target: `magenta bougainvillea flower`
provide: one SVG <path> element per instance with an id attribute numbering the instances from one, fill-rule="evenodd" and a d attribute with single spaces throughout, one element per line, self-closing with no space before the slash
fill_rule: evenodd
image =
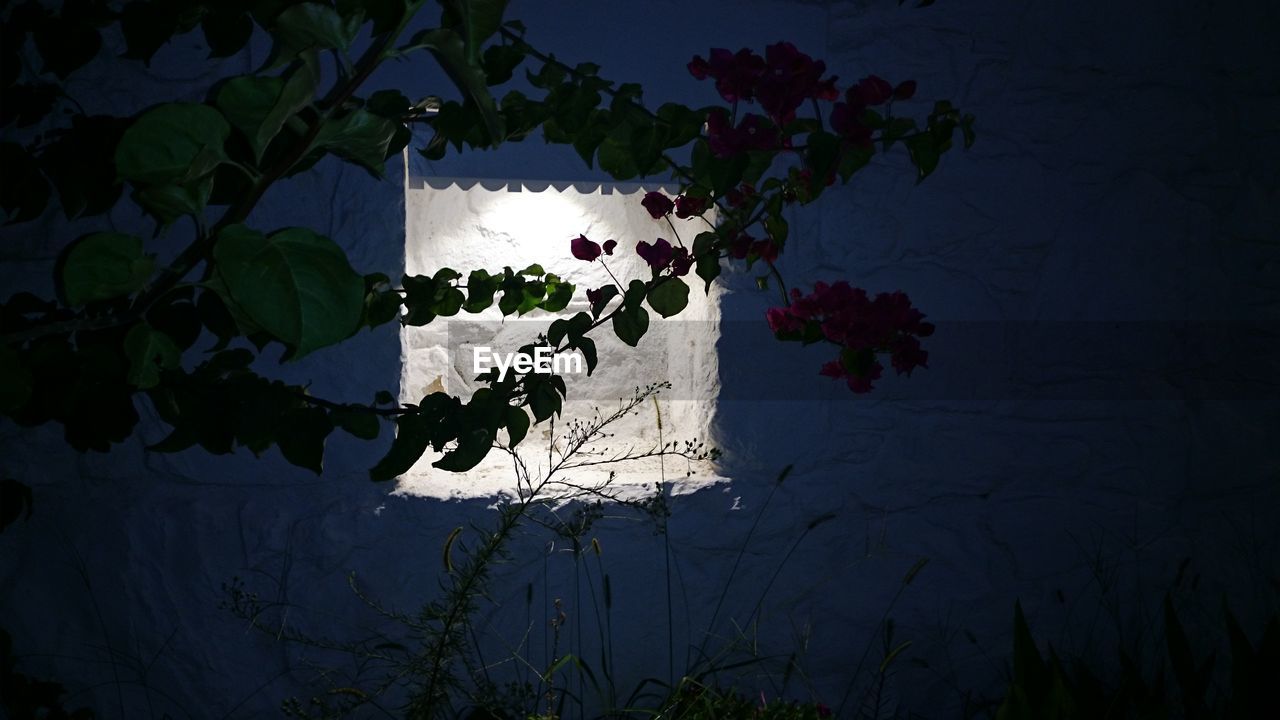
<path id="1" fill-rule="evenodd" d="M 825 70 L 825 64 L 797 50 L 795 46 L 787 42 L 781 42 L 765 47 L 766 71 L 759 77 L 754 94 L 762 108 L 774 123 L 784 125 L 796 119 L 796 110 L 808 99 L 833 100 L 838 96 L 834 76 L 823 80 L 821 76 Z"/>
<path id="2" fill-rule="evenodd" d="M 795 111 L 808 99 L 833 100 L 837 98 L 836 77 L 821 78 L 826 69 L 824 62 L 814 60 L 787 41 L 766 46 L 764 58 L 746 48 L 735 53 L 723 48 L 712 48 L 708 60 L 696 55 L 688 65 L 691 75 L 700 80 L 712 77 L 721 96 L 727 103 L 758 102 L 768 118 L 776 125 L 787 124 L 796 118 Z"/>
<path id="3" fill-rule="evenodd" d="M 700 56 L 695 56 L 688 66 L 691 75 L 700 81 L 709 77 L 714 78 L 717 90 L 726 102 L 749 101 L 754 98 L 755 87 L 759 78 L 766 70 L 765 60 L 748 49 L 742 49 L 735 54 L 724 48 L 713 48 L 710 52 L 709 59 L 704 59 Z"/>
<path id="4" fill-rule="evenodd" d="M 771 329 L 781 339 L 824 339 L 842 347 L 840 357 L 823 365 L 819 374 L 846 381 L 852 391 L 860 393 L 870 391 L 873 381 L 881 377 L 883 366 L 877 358 L 878 354 L 889 353 L 894 369 L 900 374 L 909 374 L 917 367 L 927 367 L 928 353 L 921 348 L 919 338 L 930 336 L 936 328 L 924 320 L 924 314 L 914 308 L 906 294 L 901 292 L 880 293 L 872 300 L 865 291 L 843 281 L 832 284 L 817 282 L 809 295 L 793 288 L 788 306 L 768 309 L 766 319 Z"/>
<path id="5" fill-rule="evenodd" d="M 652 191 L 647 193 L 642 200 L 641 203 L 654 219 L 660 219 L 672 212 L 675 207 L 675 203 L 661 192 Z"/>
<path id="6" fill-rule="evenodd" d="M 678 218 L 685 219 L 696 216 L 702 215 L 706 210 L 708 206 L 707 198 L 693 197 L 682 195 L 675 199 L 675 213 Z"/>
<path id="7" fill-rule="evenodd" d="M 591 262 L 600 257 L 602 251 L 600 245 L 588 239 L 583 235 L 581 235 L 571 241 L 571 251 L 573 256 L 580 260 Z"/>
<path id="8" fill-rule="evenodd" d="M 613 239 L 610 239 L 605 241 L 603 245 L 603 251 L 605 255 L 612 255 L 614 250 L 617 245 L 617 241 Z"/>
<path id="9" fill-rule="evenodd" d="M 708 141 L 709 149 L 718 157 L 732 157 L 751 150 L 775 150 L 780 148 L 781 144 L 777 128 L 766 118 L 760 115 L 748 113 L 736 127 L 732 125 L 728 112 L 722 108 L 715 108 L 708 114 L 707 123 Z"/>
<path id="10" fill-rule="evenodd" d="M 673 248 L 668 241 L 659 237 L 653 245 L 642 240 L 637 244 L 636 251 L 654 271 L 661 271 L 670 263 L 674 254 Z"/>

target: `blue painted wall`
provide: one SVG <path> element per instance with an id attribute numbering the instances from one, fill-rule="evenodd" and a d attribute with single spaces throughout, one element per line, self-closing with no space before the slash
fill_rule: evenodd
<path id="1" fill-rule="evenodd" d="M 1253 628 L 1276 601 L 1280 512 L 1280 410 L 1276 335 L 1280 278 L 1280 66 L 1273 58 L 1280 13 L 1272 4 L 944 2 L 919 11 L 888 2 L 662 2 L 513 2 L 533 42 L 567 60 L 595 60 L 608 78 L 643 83 L 647 102 L 712 103 L 714 91 L 684 73 L 691 54 L 790 39 L 848 82 L 870 73 L 920 81 L 920 98 L 947 97 L 978 117 L 978 145 L 947 156 L 935 176 L 916 186 L 903 157 L 882 158 L 850 184 L 797 213 L 783 269 L 792 282 L 846 278 L 873 291 L 903 289 L 939 325 L 927 373 L 885 380 L 872 396 L 851 396 L 815 374 L 823 355 L 776 344 L 762 322 L 725 325 L 718 429 L 732 485 L 676 499 L 670 524 L 675 599 L 668 625 L 664 539 L 639 523 L 604 523 L 598 532 L 612 584 L 615 667 L 623 683 L 668 674 L 668 626 L 677 676 L 702 635 L 757 512 L 773 492 L 707 645 L 732 637 L 736 620 L 766 653 L 797 654 L 801 670 L 787 690 L 838 705 L 891 603 L 897 638 L 914 642 L 891 684 L 894 699 L 928 717 L 958 717 L 963 690 L 999 692 L 1013 602 L 1018 597 L 1044 639 L 1069 650 L 1110 652 L 1115 617 L 1129 628 L 1146 622 L 1184 557 L 1200 582 L 1190 601 L 1209 623 L 1224 592 Z M 0 610 L 30 673 L 58 676 L 105 717 L 275 717 L 281 697 L 303 693 L 332 655 L 277 644 L 218 607 L 222 584 L 234 576 L 288 609 L 288 627 L 348 639 L 379 622 L 347 588 L 349 571 L 386 604 L 408 611 L 437 592 L 440 547 L 452 527 L 492 521 L 486 502 L 449 503 L 392 497 L 364 477 L 385 446 L 333 436 L 322 478 L 267 457 L 146 454 L 163 430 L 147 409 L 139 437 L 107 454 L 79 456 L 63 449 L 59 429 L 0 426 L 5 473 L 36 487 L 36 515 L 0 536 Z M 402 177 L 376 182 L 358 169 L 328 163 L 273 190 L 251 220 L 265 228 L 308 223 L 347 247 L 358 269 L 396 272 L 404 246 Z M 486 648 L 498 653 L 530 627 L 528 656 L 543 658 L 551 599 L 563 597 L 570 619 L 565 641 L 593 658 L 599 640 L 587 585 L 601 580 L 532 530 L 494 584 L 499 608 L 482 612 Z M 129 112 L 157 100 L 190 99 L 213 79 L 249 70 L 263 57 L 231 59 L 198 77 L 183 60 L 193 48 L 167 47 L 150 70 L 113 61 L 69 89 L 87 108 Z M 325 395 L 360 400 L 396 383 L 400 353 L 395 328 L 383 328 L 279 370 Z M 535 141 L 430 163 L 412 157 L 412 174 L 598 180 L 570 150 Z M 43 273 L 61 245 L 82 231 L 52 213 L 25 227 L 4 229 L 5 288 L 49 291 Z M 743 271 L 725 276 L 727 319 L 760 318 L 772 299 Z M 404 87 L 410 95 L 443 91 L 444 79 L 404 64 L 377 75 L 369 87 Z M 123 207 L 110 216 L 115 227 L 141 228 L 137 214 Z M 922 558 L 929 563 L 898 596 L 903 577 Z M 778 676 L 745 678 L 773 696 Z M 773 477 L 788 463 L 796 469 L 774 494 Z"/>

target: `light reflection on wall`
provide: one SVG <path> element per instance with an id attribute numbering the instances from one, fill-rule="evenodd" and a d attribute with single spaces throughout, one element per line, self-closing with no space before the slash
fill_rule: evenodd
<path id="1" fill-rule="evenodd" d="M 406 191 L 406 274 L 429 275 L 446 266 L 465 274 L 480 267 L 496 274 L 505 266 L 518 271 L 534 263 L 576 285 L 573 301 L 556 315 L 537 310 L 524 316 L 503 318 L 496 305 L 481 313 L 438 319 L 426 326 L 403 328 L 401 401 L 418 402 L 424 395 L 441 390 L 465 399 L 480 386 L 472 371 L 475 348 L 485 346 L 504 354 L 530 342 L 556 318 L 587 310 L 585 291 L 613 282 L 601 262 L 580 262 L 570 254 L 570 240 L 582 233 L 599 244 L 610 238 L 619 241 L 614 256 L 603 258 L 620 282 L 651 277 L 651 272 L 634 251 L 637 242 L 662 237 L 675 241 L 667 222 L 653 220 L 639 203 L 643 192 L 660 186 L 578 184 L 429 179 L 412 181 Z M 605 453 L 652 448 L 665 441 L 693 439 L 709 441 L 719 381 L 715 347 L 719 334 L 719 298 L 716 288 L 704 295 L 701 282 L 693 278 L 688 309 L 668 321 L 651 312 L 650 330 L 636 349 L 625 346 L 605 327 L 593 333 L 602 362 L 592 376 L 565 375 L 569 398 L 554 431 L 551 422 L 535 426 L 519 448 L 531 470 L 545 469 L 548 444 L 563 432 L 566 421 L 617 407 L 619 399 L 633 397 L 636 387 L 664 381 L 673 385 L 659 395 L 659 404 L 610 427 L 616 433 Z M 430 451 L 400 482 L 400 493 L 445 498 L 489 497 L 514 491 L 511 458 L 495 450 L 477 469 L 461 474 L 442 472 L 429 466 L 438 456 Z M 712 466 L 676 458 L 659 463 L 651 459 L 617 465 L 621 483 L 638 495 L 661 479 L 680 480 L 678 491 L 689 491 L 718 480 Z M 686 246 L 707 225 L 698 219 L 674 222 Z M 609 469 L 581 470 L 575 482 L 588 483 L 604 479 Z M 663 419 L 660 434 L 656 415 L 659 407 Z"/>

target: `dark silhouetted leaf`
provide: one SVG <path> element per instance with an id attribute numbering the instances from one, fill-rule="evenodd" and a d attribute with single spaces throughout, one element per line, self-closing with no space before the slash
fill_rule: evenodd
<path id="1" fill-rule="evenodd" d="M 330 240 L 304 228 L 289 228 L 265 238 L 259 233 L 239 225 L 226 228 L 219 235 L 214 250 L 217 273 L 224 283 L 233 303 L 257 325 L 294 349 L 296 359 L 319 348 L 339 342 L 352 334 L 360 323 L 364 305 L 364 280 L 351 267 L 344 251 Z"/>

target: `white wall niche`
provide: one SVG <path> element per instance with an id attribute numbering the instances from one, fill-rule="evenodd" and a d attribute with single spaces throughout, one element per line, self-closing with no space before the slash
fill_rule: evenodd
<path id="1" fill-rule="evenodd" d="M 638 241 L 676 240 L 666 220 L 654 220 L 639 202 L 648 190 L 675 191 L 661 185 L 581 183 L 443 178 L 411 178 L 406 187 L 406 274 L 427 276 L 446 266 L 466 274 L 481 267 L 494 274 L 507 265 L 517 271 L 534 263 L 576 285 L 574 301 L 555 315 L 538 310 L 524 316 L 503 318 L 496 305 L 482 313 L 440 318 L 423 327 L 402 327 L 401 402 L 418 402 L 429 393 L 441 390 L 466 399 L 479 387 L 473 369 L 475 348 L 486 345 L 496 353 L 508 353 L 531 341 L 553 321 L 588 309 L 585 290 L 614 282 L 601 262 L 586 263 L 571 256 L 570 241 L 581 234 L 598 243 L 614 238 L 619 243 L 613 255 L 604 258 L 615 278 L 625 286 L 631 279 L 650 277 L 650 270 L 634 250 Z M 601 360 L 593 375 L 564 375 L 569 396 L 557 421 L 533 426 L 518 450 L 533 475 L 547 471 L 549 444 L 563 436 L 568 421 L 611 412 L 643 386 L 664 381 L 672 385 L 634 414 L 609 426 L 615 437 L 595 449 L 600 459 L 628 449 L 645 450 L 672 441 L 699 440 L 711 445 L 712 420 L 719 389 L 719 371 L 715 351 L 720 332 L 720 297 L 717 287 L 704 294 L 702 281 L 690 273 L 690 305 L 678 316 L 665 320 L 651 311 L 651 327 L 636 349 L 625 345 L 605 326 L 592 333 Z M 483 498 L 514 494 L 517 485 L 511 457 L 496 449 L 476 468 L 466 473 L 443 472 L 430 466 L 440 456 L 430 451 L 399 481 L 398 493 L 444 499 Z M 605 480 L 611 470 L 618 472 L 612 487 L 626 495 L 649 493 L 655 482 L 672 481 L 675 493 L 689 492 L 721 480 L 712 464 L 669 457 L 662 461 L 652 458 L 579 469 L 559 479 L 590 486 Z M 705 220 L 671 218 L 686 247 L 698 233 L 710 229 Z"/>

